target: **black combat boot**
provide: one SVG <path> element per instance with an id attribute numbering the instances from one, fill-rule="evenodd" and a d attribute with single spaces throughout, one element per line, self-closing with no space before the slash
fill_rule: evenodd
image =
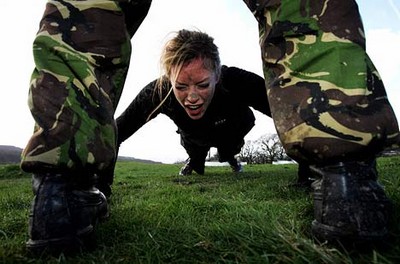
<path id="1" fill-rule="evenodd" d="M 342 162 L 332 165 L 317 168 L 313 167 L 316 173 L 320 174 L 321 178 L 313 183 L 314 195 L 314 213 L 315 219 L 312 223 L 312 233 L 318 241 L 339 242 L 342 244 L 358 244 L 373 243 L 381 240 L 387 235 L 387 231 L 388 220 L 391 209 L 391 202 L 387 197 L 382 187 L 377 181 L 377 173 L 375 160 L 368 162 Z"/>
<path id="2" fill-rule="evenodd" d="M 185 165 L 182 167 L 178 175 L 187 176 L 192 174 L 193 170 L 198 174 L 200 175 L 204 175 L 205 166 L 204 161 L 203 159 L 203 161 L 195 159 L 188 158 L 186 161 Z"/>
<path id="3" fill-rule="evenodd" d="M 110 168 L 112 169 L 107 169 L 94 175 L 93 180 L 94 178 L 94 186 L 101 192 L 105 195 L 108 201 L 110 201 L 110 198 L 112 193 L 112 189 L 111 187 L 113 183 L 114 175 L 114 167 Z"/>
<path id="4" fill-rule="evenodd" d="M 72 254 L 84 250 L 92 250 L 95 246 L 94 231 L 94 227 L 99 220 L 105 220 L 108 216 L 108 211 L 106 198 L 98 189 L 88 184 L 79 184 L 73 183 L 71 177 L 59 174 L 52 174 L 34 174 L 32 178 L 33 189 L 35 196 L 33 201 L 29 219 L 29 236 L 30 238 L 26 244 L 27 249 L 36 254 L 47 252 L 54 255 L 61 253 Z"/>
<path id="5" fill-rule="evenodd" d="M 243 168 L 241 164 L 236 158 L 231 158 L 233 159 L 228 160 L 228 164 L 229 164 L 232 170 L 232 172 L 237 173 L 243 172 Z"/>
<path id="6" fill-rule="evenodd" d="M 314 172 L 310 169 L 310 165 L 306 163 L 302 162 L 301 161 L 298 165 L 298 177 L 295 183 L 290 184 L 290 187 L 296 187 L 294 188 L 304 189 L 308 191 L 311 190 L 311 185 L 315 180 L 313 173 Z"/>

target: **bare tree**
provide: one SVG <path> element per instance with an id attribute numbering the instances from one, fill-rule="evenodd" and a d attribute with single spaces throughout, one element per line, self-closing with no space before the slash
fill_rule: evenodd
<path id="1" fill-rule="evenodd" d="M 262 136 L 261 136 L 259 140 L 260 147 L 268 158 L 268 163 L 271 163 L 278 160 L 283 159 L 285 155 L 286 155 L 283 147 L 277 134 L 267 134 Z"/>
<path id="2" fill-rule="evenodd" d="M 254 141 L 247 141 L 243 147 L 239 155 L 240 159 L 250 164 L 256 164 L 271 163 L 278 160 L 290 160 L 285 151 L 283 147 L 277 134 L 265 134 L 258 139 Z"/>
<path id="3" fill-rule="evenodd" d="M 256 160 L 257 154 L 257 147 L 255 143 L 253 141 L 249 140 L 247 141 L 246 141 L 239 154 L 239 156 L 240 160 L 247 163 L 248 164 L 255 164 L 257 159 Z"/>

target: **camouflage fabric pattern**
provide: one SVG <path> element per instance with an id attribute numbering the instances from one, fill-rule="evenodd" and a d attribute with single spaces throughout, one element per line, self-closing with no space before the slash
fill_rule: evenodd
<path id="1" fill-rule="evenodd" d="M 343 161 L 374 156 L 385 147 L 398 146 L 399 140 L 399 130 L 396 118 L 387 98 L 383 83 L 378 73 L 365 50 L 365 39 L 362 23 L 356 2 L 351 0 L 326 0 L 316 1 L 294 0 L 244 0 L 258 21 L 262 56 L 268 96 L 273 119 L 280 138 L 288 154 L 300 162 L 306 160 L 316 163 Z"/>
<path id="2" fill-rule="evenodd" d="M 24 171 L 37 172 L 42 170 L 67 171 L 100 171 L 112 167 L 116 157 L 116 125 L 114 119 L 114 113 L 121 95 L 127 72 L 131 53 L 130 34 L 133 35 L 147 13 L 151 1 L 122 1 L 121 6 L 118 1 L 98 0 L 68 1 L 47 1 L 46 9 L 40 24 L 40 28 L 34 41 L 33 48 L 36 68 L 32 74 L 29 93 L 29 106 L 35 121 L 34 133 L 23 152 L 21 166 Z M 121 8 L 123 5 L 132 9 L 141 2 L 145 3 L 140 15 L 127 21 Z M 131 28 L 128 31 L 125 24 L 129 24 Z"/>

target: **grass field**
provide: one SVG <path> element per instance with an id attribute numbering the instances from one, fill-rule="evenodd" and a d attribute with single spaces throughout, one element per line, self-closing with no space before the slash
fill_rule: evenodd
<path id="1" fill-rule="evenodd" d="M 315 244 L 310 235 L 311 222 L 313 218 L 312 194 L 306 191 L 295 189 L 288 185 L 296 180 L 297 164 L 279 165 L 248 165 L 244 167 L 245 172 L 238 174 L 231 173 L 228 167 L 207 167 L 205 176 L 193 175 L 189 177 L 177 176 L 180 165 L 150 164 L 130 162 L 118 162 L 111 201 L 111 218 L 97 227 L 98 248 L 94 251 L 71 257 L 66 256 L 33 258 L 25 251 L 25 243 L 27 239 L 27 221 L 32 194 L 29 175 L 22 173 L 16 165 L 0 165 L 0 263 L 258 263 L 400 263 L 400 156 L 378 158 L 378 169 L 380 173 L 380 180 L 394 204 L 394 210 L 390 225 L 390 238 L 377 248 L 363 251 L 351 251 L 325 244 Z"/>

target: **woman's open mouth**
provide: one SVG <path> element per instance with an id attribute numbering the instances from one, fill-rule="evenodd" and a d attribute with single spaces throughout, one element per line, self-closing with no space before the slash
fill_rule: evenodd
<path id="1" fill-rule="evenodd" d="M 186 112 L 191 116 L 195 116 L 199 115 L 202 111 L 201 112 L 203 104 L 198 104 L 200 105 L 185 105 Z"/>

